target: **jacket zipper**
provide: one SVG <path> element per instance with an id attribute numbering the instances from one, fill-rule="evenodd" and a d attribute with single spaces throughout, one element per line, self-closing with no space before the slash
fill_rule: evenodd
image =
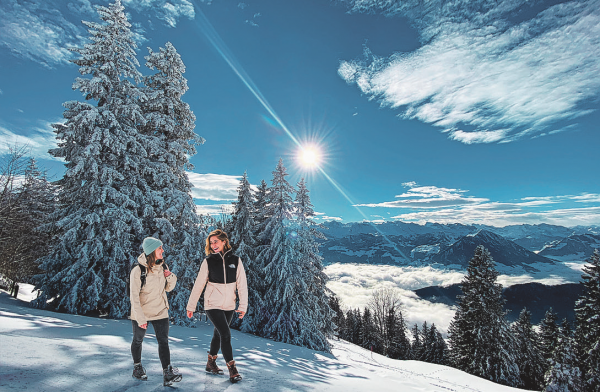
<path id="1" fill-rule="evenodd" d="M 223 302 L 227 303 L 226 299 L 227 293 L 227 282 L 226 278 L 225 257 L 224 259 L 225 254 L 231 250 L 231 249 L 222 254 L 219 253 L 221 256 L 223 260 L 223 267 L 225 287 L 224 290 L 225 301 Z"/>

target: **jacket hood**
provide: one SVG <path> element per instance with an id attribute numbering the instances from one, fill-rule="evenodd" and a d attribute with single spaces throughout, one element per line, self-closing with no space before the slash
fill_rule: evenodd
<path id="1" fill-rule="evenodd" d="M 141 253 L 137 260 L 140 265 L 142 265 L 147 268 L 148 267 L 147 262 L 147 261 L 146 257 L 144 253 Z"/>

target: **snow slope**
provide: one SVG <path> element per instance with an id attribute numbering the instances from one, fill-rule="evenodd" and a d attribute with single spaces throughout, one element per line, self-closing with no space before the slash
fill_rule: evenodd
<path id="1" fill-rule="evenodd" d="M 198 328 L 171 327 L 170 334 L 171 357 L 174 366 L 178 366 L 183 376 L 183 381 L 172 388 L 184 391 L 385 391 L 421 392 L 426 391 L 451 392 L 506 392 L 518 389 L 501 386 L 448 367 L 413 361 L 400 361 L 388 359 L 343 341 L 333 341 L 333 354 L 326 354 L 233 331 L 232 336 L 235 357 L 244 380 L 237 384 L 230 384 L 226 376 L 209 376 L 203 370 L 212 329 L 209 323 L 201 322 Z M 131 325 L 128 320 L 109 320 L 57 313 L 29 308 L 27 302 L 9 297 L 5 292 L 0 292 L 0 391 L 32 390 L 37 391 L 164 391 L 156 343 L 150 327 L 142 356 L 150 380 L 143 382 L 131 378 L 132 366 L 130 353 Z M 223 360 L 219 356 L 218 363 L 224 368 Z"/>

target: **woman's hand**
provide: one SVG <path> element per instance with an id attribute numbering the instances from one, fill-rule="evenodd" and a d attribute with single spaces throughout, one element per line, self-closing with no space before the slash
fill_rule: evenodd
<path id="1" fill-rule="evenodd" d="M 147 329 L 147 323 L 145 323 L 143 324 L 138 326 L 143 329 Z"/>
<path id="2" fill-rule="evenodd" d="M 168 277 L 171 273 L 170 271 L 165 269 L 163 272 L 165 277 Z"/>
<path id="3" fill-rule="evenodd" d="M 235 312 L 239 313 L 239 319 L 242 319 L 244 316 L 246 312 L 235 310 Z"/>
<path id="4" fill-rule="evenodd" d="M 192 318 L 193 314 L 193 312 L 188 310 L 187 311 L 187 316 L 188 318 Z"/>

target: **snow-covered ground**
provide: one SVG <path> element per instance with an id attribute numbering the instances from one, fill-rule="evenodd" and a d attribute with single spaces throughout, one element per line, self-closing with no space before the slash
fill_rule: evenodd
<path id="1" fill-rule="evenodd" d="M 183 380 L 171 388 L 186 391 L 386 391 L 419 392 L 427 391 L 448 392 L 506 392 L 519 390 L 495 384 L 448 367 L 413 361 L 392 360 L 342 341 L 333 341 L 333 354 L 327 354 L 232 331 L 232 340 L 238 369 L 244 378 L 239 384 L 231 384 L 226 376 L 211 376 L 204 372 L 206 354 L 213 328 L 203 321 L 197 328 L 171 327 L 170 334 L 171 360 L 183 375 Z M 7 391 L 148 391 L 164 391 L 156 343 L 150 327 L 142 355 L 149 379 L 144 382 L 131 378 L 132 364 L 130 352 L 131 324 L 128 320 L 111 320 L 57 313 L 30 308 L 25 300 L 10 298 L 5 292 L 0 292 L 0 391 Z M 223 359 L 219 357 L 219 366 L 224 367 Z"/>

